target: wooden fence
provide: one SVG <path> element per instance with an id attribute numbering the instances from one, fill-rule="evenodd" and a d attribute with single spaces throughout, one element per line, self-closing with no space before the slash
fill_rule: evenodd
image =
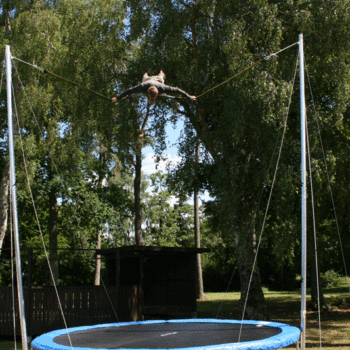
<path id="1" fill-rule="evenodd" d="M 58 292 L 63 311 L 66 321 L 68 327 L 117 322 L 121 318 L 128 318 L 128 315 L 117 315 L 118 311 L 118 305 L 129 305 L 134 303 L 139 299 L 138 286 L 124 286 L 117 291 L 117 287 L 109 287 L 95 286 L 90 286 L 86 287 L 58 287 Z M 24 287 L 25 308 L 27 328 L 28 335 L 35 336 L 56 329 L 66 328 L 61 313 L 55 289 L 52 287 L 33 287 L 29 289 Z M 0 335 L 14 335 L 13 312 L 13 299 L 11 287 L 0 287 Z M 16 297 L 16 309 L 15 313 L 16 325 L 16 334 L 20 334 L 17 301 Z"/>

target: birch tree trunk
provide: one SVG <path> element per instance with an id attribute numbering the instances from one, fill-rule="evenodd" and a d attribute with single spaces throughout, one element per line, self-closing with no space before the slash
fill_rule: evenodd
<path id="1" fill-rule="evenodd" d="M 0 255 L 7 228 L 8 214 L 8 202 L 9 194 L 10 176 L 10 172 L 9 163 L 10 162 L 6 161 L 4 167 L 1 177 L 0 200 Z M 12 45 L 11 35 L 11 31 L 9 11 L 5 9 L 5 21 L 6 33 L 9 41 Z"/>
<path id="2" fill-rule="evenodd" d="M 136 153 L 135 169 L 134 188 L 134 195 L 135 217 L 135 241 L 137 246 L 143 245 L 142 228 L 142 213 L 141 194 L 142 158 L 142 152 L 145 129 L 148 121 L 151 102 L 148 100 L 147 106 L 147 110 L 146 115 L 139 133 L 137 148 Z"/>
<path id="3" fill-rule="evenodd" d="M 240 309 L 242 313 L 242 318 L 250 320 L 265 320 L 269 319 L 266 307 L 266 304 L 262 288 L 260 274 L 256 265 L 253 274 L 252 272 L 256 250 L 254 234 L 249 229 L 246 235 L 243 235 L 237 227 L 234 233 L 234 241 L 238 259 L 237 261 L 239 270 L 241 295 L 240 302 Z"/>
<path id="4" fill-rule="evenodd" d="M 195 240 L 195 244 L 196 248 L 201 248 L 200 229 L 199 205 L 199 195 L 197 187 L 194 192 L 194 218 Z M 203 280 L 201 260 L 201 254 L 197 254 L 196 258 L 197 270 L 197 299 L 204 299 L 204 293 Z M 197 164 L 199 162 L 200 154 L 200 143 L 199 138 L 196 144 L 196 155 L 195 159 Z"/>
<path id="5" fill-rule="evenodd" d="M 141 180 L 142 158 L 142 137 L 139 140 L 138 148 L 136 156 L 135 170 L 134 187 L 134 195 L 135 217 L 135 242 L 137 246 L 143 245 L 142 230 L 142 219 L 141 196 Z"/>
<path id="6" fill-rule="evenodd" d="M 6 232 L 7 227 L 8 215 L 8 208 L 9 190 L 10 180 L 9 165 L 6 161 L 6 163 L 3 170 L 1 178 L 0 199 L 0 253 L 1 255 L 1 251 Z"/>
<path id="7" fill-rule="evenodd" d="M 100 285 L 101 275 L 101 255 L 97 254 L 96 256 L 95 269 L 95 277 L 94 284 L 95 286 L 99 286 Z M 98 233 L 96 249 L 101 249 L 101 231 L 98 231 Z"/>
<path id="8" fill-rule="evenodd" d="M 101 281 L 101 255 L 97 254 L 96 253 L 95 270 L 95 275 L 94 284 L 95 286 L 99 286 Z M 106 176 L 104 172 L 105 171 L 106 163 L 106 152 L 103 152 L 100 145 L 100 161 L 102 165 L 103 170 L 104 168 L 103 175 L 99 174 L 99 188 L 102 189 L 104 180 L 105 180 Z M 99 230 L 97 236 L 96 249 L 101 249 L 102 239 L 102 232 L 103 231 Z"/>
<path id="9" fill-rule="evenodd" d="M 49 195 L 49 220 L 48 224 L 49 232 L 49 239 L 50 263 L 53 276 L 52 277 L 51 283 L 59 284 L 59 278 L 58 255 L 58 227 L 57 223 L 58 215 L 57 201 L 56 192 L 54 189 L 51 189 Z"/>

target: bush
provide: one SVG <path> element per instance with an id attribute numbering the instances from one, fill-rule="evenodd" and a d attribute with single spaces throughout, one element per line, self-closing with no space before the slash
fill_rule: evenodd
<path id="1" fill-rule="evenodd" d="M 350 299 L 344 296 L 340 296 L 341 295 L 337 296 L 332 296 L 327 299 L 327 301 L 329 305 L 341 308 L 346 308 L 349 303 L 349 301 Z"/>
<path id="2" fill-rule="evenodd" d="M 207 264 L 203 269 L 203 278 L 204 288 L 205 292 L 222 292 L 229 291 L 240 290 L 240 286 L 238 270 L 234 274 L 233 271 L 234 268 L 230 265 L 224 267 L 216 265 Z M 228 285 L 231 280 L 230 287 Z"/>
<path id="3" fill-rule="evenodd" d="M 333 270 L 329 270 L 324 273 L 322 273 L 320 274 L 322 287 L 327 288 L 332 288 L 339 287 L 341 282 L 341 278 L 342 278 L 339 273 L 338 273 Z"/>

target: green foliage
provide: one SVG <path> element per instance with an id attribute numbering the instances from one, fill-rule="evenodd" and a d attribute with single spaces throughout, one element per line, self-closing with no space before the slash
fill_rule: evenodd
<path id="1" fill-rule="evenodd" d="M 184 200 L 179 200 L 175 198 L 175 193 L 168 190 L 166 186 L 166 175 L 159 172 L 154 174 L 150 175 L 150 192 L 144 200 L 144 228 L 143 230 L 145 241 L 148 245 L 182 247 L 194 247 L 193 219 L 193 207 Z"/>
<path id="2" fill-rule="evenodd" d="M 235 261 L 235 253 L 233 247 L 228 247 L 224 245 L 214 247 L 210 247 L 211 252 L 202 255 L 204 290 L 207 292 L 217 292 L 239 290 L 240 288 L 239 275 Z"/>
<path id="3" fill-rule="evenodd" d="M 251 266 L 254 255 L 254 241 L 258 238 L 272 184 L 273 166 L 277 160 L 275 148 L 279 143 L 291 93 L 297 46 L 256 65 L 260 59 L 297 41 L 299 33 L 304 32 L 307 68 L 314 94 L 307 94 L 307 102 L 311 110 L 314 103 L 322 129 L 323 140 L 327 143 L 326 158 L 331 161 L 330 170 L 337 177 L 336 194 L 342 204 L 337 205 L 346 217 L 345 176 L 349 151 L 348 127 L 347 123 L 349 74 L 347 53 L 350 43 L 346 2 L 325 4 L 317 0 L 309 2 L 233 1 L 210 2 L 206 1 L 189 1 L 182 3 L 171 1 L 154 1 L 150 2 L 127 0 L 131 10 L 130 35 L 133 39 L 139 38 L 142 55 L 137 62 L 142 70 L 156 72 L 160 68 L 165 71 L 168 81 L 198 95 L 214 87 L 214 90 L 199 98 L 197 107 L 184 101 L 178 109 L 170 105 L 174 120 L 181 114 L 186 116 L 180 150 L 183 161 L 172 174 L 172 186 L 187 194 L 196 187 L 209 189 L 216 200 L 213 214 L 219 224 L 223 242 L 232 245 L 235 241 L 237 253 L 247 245 L 243 263 Z M 299 96 L 294 92 L 289 113 L 288 128 L 278 174 L 258 260 L 264 283 L 275 288 L 282 288 L 286 283 L 293 287 L 300 264 L 299 247 L 300 215 Z M 310 119 L 310 148 L 316 161 L 312 164 L 317 177 L 314 192 L 315 198 L 326 198 L 317 202 L 316 216 L 322 220 L 318 233 L 321 265 L 339 261 L 339 255 L 334 253 L 337 246 L 332 217 L 330 199 L 323 196 L 327 191 L 326 171 L 321 167 L 322 155 L 319 150 L 320 140 L 313 136 L 316 123 Z M 198 137 L 206 151 L 205 160 L 196 170 L 194 164 L 194 141 Z M 216 86 L 246 68 L 245 73 L 219 87 Z M 348 227 L 344 219 L 341 230 L 346 235 Z"/>
<path id="4" fill-rule="evenodd" d="M 93 251 L 89 251 L 85 252 L 65 250 L 60 253 L 59 258 L 59 263 L 60 279 L 60 285 L 73 286 L 78 286 L 91 285 L 94 283 L 95 261 L 95 255 Z"/>
<path id="5" fill-rule="evenodd" d="M 145 240 L 149 244 L 193 246 L 193 228 L 192 207 L 185 202 L 194 190 L 208 190 L 215 200 L 206 204 L 202 219 L 202 243 L 213 250 L 203 262 L 207 281 L 214 281 L 214 270 L 221 270 L 222 278 L 209 289 L 223 288 L 221 281 L 229 275 L 245 242 L 249 246 L 243 255 L 248 265 L 252 262 L 255 242 L 259 234 L 272 185 L 273 167 L 277 160 L 276 146 L 280 141 L 291 92 L 297 47 L 292 48 L 255 65 L 262 58 L 295 42 L 300 32 L 304 33 L 307 72 L 312 86 L 312 95 L 307 91 L 307 105 L 317 112 L 317 121 L 309 116 L 309 141 L 313 159 L 311 166 L 314 178 L 315 213 L 320 222 L 317 228 L 320 271 L 343 269 L 327 177 L 329 173 L 345 250 L 350 246 L 348 215 L 349 108 L 350 75 L 349 64 L 350 35 L 347 2 L 299 1 L 274 2 L 265 0 L 214 1 L 132 0 L 66 0 L 58 2 L 24 1 L 0 3 L 0 45 L 10 44 L 13 55 L 110 97 L 140 81 L 143 73 L 157 74 L 161 68 L 166 74 L 166 82 L 197 96 L 206 93 L 195 104 L 185 100 L 159 99 L 152 105 L 143 144 L 151 144 L 160 159 L 165 149 L 165 126 L 168 121 L 175 123 L 184 118 L 184 127 L 179 143 L 180 165 L 167 177 L 159 174 L 150 177 L 152 188 L 143 198 Z M 14 60 L 14 84 L 22 141 L 16 140 L 16 156 L 21 235 L 23 245 L 37 247 L 40 241 L 29 194 L 27 180 L 28 173 L 44 237 L 48 242 L 49 195 L 53 193 L 57 201 L 59 248 L 94 248 L 98 230 L 104 233 L 104 247 L 133 243 L 133 218 L 132 183 L 138 139 L 146 108 L 146 99 L 136 96 L 115 105 Z M 296 82 L 288 119 L 288 128 L 258 259 L 263 284 L 276 289 L 292 285 L 300 266 L 299 102 Z M 2 88 L 0 99 L 0 164 L 2 168 L 7 158 L 5 92 Z M 72 271 L 81 263 L 74 253 L 70 259 L 61 254 L 63 271 Z M 319 126 L 325 147 L 326 169 L 317 133 Z M 201 161 L 195 162 L 195 146 L 199 138 L 201 142 Z M 220 83 L 245 69 L 244 73 L 217 88 Z M 89 261 L 82 276 L 90 275 L 93 267 Z M 43 266 L 44 256 L 36 252 L 37 265 Z M 179 198 L 175 206 L 169 203 L 173 195 Z M 27 170 L 25 174 L 21 147 L 24 151 Z M 11 33 L 5 23 L 8 18 L 11 25 Z M 80 281 L 65 281 L 61 283 L 84 283 Z M 38 273 L 37 283 L 44 281 Z"/>
<path id="6" fill-rule="evenodd" d="M 93 267 L 92 256 L 87 256 L 88 263 L 84 263 L 77 253 L 67 254 L 66 248 L 95 248 L 98 231 L 103 230 L 107 236 L 114 236 L 116 241 L 122 239 L 123 233 L 107 228 L 114 227 L 116 220 L 122 228 L 132 214 L 130 204 L 130 191 L 125 188 L 123 183 L 128 176 L 124 176 L 118 160 L 112 150 L 116 125 L 114 119 L 118 114 L 111 104 L 31 67 L 14 60 L 14 83 L 21 136 L 21 140 L 15 141 L 18 152 L 16 161 L 18 173 L 17 178 L 21 242 L 24 247 L 35 247 L 35 261 L 34 284 L 46 283 L 47 277 L 44 272 L 46 263 L 42 250 L 38 249 L 42 244 L 28 189 L 27 176 L 30 184 L 42 233 L 49 245 L 49 222 L 52 209 L 48 198 L 54 196 L 58 204 L 56 209 L 58 234 L 58 256 L 61 272 L 61 284 L 74 284 L 91 283 Z M 122 1 L 73 1 L 67 0 L 57 3 L 33 2 L 32 6 L 19 7 L 10 18 L 11 30 L 11 51 L 13 55 L 108 96 L 112 96 L 116 83 L 116 77 L 124 68 L 128 45 L 124 39 L 124 23 L 126 9 Z M 5 104 L 1 103 L 1 117 L 5 117 Z M 76 268 L 81 272 L 76 278 L 72 273 Z M 25 159 L 20 154 L 23 147 Z M 24 161 L 28 169 L 24 173 Z M 1 97 L 5 98 L 2 90 Z"/>
<path id="7" fill-rule="evenodd" d="M 343 296 L 339 295 L 340 296 L 332 296 L 327 299 L 327 301 L 331 307 L 332 306 L 339 308 L 348 308 L 350 304 L 350 298 L 346 296 L 342 295 Z"/>
<path id="8" fill-rule="evenodd" d="M 333 270 L 329 270 L 325 272 L 320 274 L 321 279 L 321 283 L 324 288 L 332 288 L 339 287 L 341 283 L 342 277 L 340 274 Z"/>
<path id="9" fill-rule="evenodd" d="M 10 259 L 7 260 L 4 256 L 4 251 L 2 251 L 2 262 L 0 268 L 0 286 L 7 286 L 11 285 L 10 280 L 11 282 L 11 272 Z"/>

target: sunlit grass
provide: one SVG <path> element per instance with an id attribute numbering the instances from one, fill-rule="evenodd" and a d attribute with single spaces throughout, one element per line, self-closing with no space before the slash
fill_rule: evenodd
<path id="1" fill-rule="evenodd" d="M 320 315 L 321 321 L 321 337 L 323 350 L 350 350 L 350 292 L 347 284 L 343 283 L 343 287 L 326 289 L 324 291 L 326 300 L 330 305 L 331 311 L 322 311 Z M 300 295 L 299 291 L 292 292 L 286 291 L 270 291 L 264 288 L 264 293 L 271 321 L 286 323 L 298 327 L 300 323 Z M 197 301 L 198 317 L 215 318 L 240 319 L 239 304 L 240 292 L 230 292 L 228 293 L 206 293 L 205 299 Z M 318 320 L 319 316 L 317 312 L 308 310 L 306 327 L 307 333 L 307 348 L 311 348 L 316 349 L 320 348 L 320 333 Z M 21 350 L 21 343 L 17 341 L 17 348 L 15 348 L 13 341 L 0 341 L 0 350 Z M 288 347 L 295 350 L 295 345 Z M 310 296 L 308 296 L 308 301 L 310 301 Z"/>
<path id="2" fill-rule="evenodd" d="M 350 350 L 350 292 L 347 285 L 343 283 L 344 287 L 324 289 L 325 298 L 330 305 L 330 311 L 322 311 L 320 315 L 321 323 L 321 329 L 318 321 L 319 317 L 318 312 L 312 311 L 307 311 L 306 331 L 307 329 L 306 342 L 307 348 L 311 348 L 316 349 L 320 348 L 320 335 L 321 333 L 322 350 Z M 287 291 L 270 291 L 264 288 L 264 293 L 270 316 L 271 321 L 286 323 L 298 327 L 300 324 L 300 291 L 295 291 L 291 292 Z M 233 319 L 240 319 L 239 304 L 240 292 L 234 292 L 230 293 L 207 293 L 205 300 L 197 301 L 199 317 L 213 317 Z M 311 299 L 308 294 L 307 301 L 309 303 Z M 288 347 L 289 348 L 295 349 L 295 345 Z"/>
<path id="3" fill-rule="evenodd" d="M 14 341 L 1 341 L 1 338 L 0 341 L 0 349 L 3 350 L 22 350 L 22 346 L 21 346 L 20 342 L 15 345 Z"/>

